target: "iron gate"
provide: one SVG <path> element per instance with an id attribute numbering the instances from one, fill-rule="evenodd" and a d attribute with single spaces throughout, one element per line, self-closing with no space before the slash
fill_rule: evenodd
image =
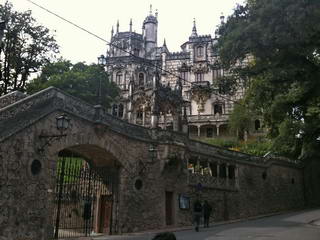
<path id="1" fill-rule="evenodd" d="M 54 209 L 53 223 L 54 227 L 54 239 L 74 237 L 89 236 L 93 231 L 98 232 L 105 232 L 112 233 L 113 220 L 115 197 L 116 177 L 116 173 L 115 169 L 107 168 L 95 168 L 82 158 L 69 152 L 63 152 L 59 157 L 57 165 L 56 186 L 55 190 Z"/>

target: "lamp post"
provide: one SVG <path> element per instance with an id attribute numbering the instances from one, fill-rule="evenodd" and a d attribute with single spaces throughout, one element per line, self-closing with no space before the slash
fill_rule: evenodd
<path id="1" fill-rule="evenodd" d="M 106 64 L 106 58 L 105 56 L 101 54 L 98 58 L 98 65 L 102 67 L 103 68 Z M 101 86 L 102 88 L 101 83 L 102 85 L 101 80 L 101 79 L 99 76 L 99 82 L 98 97 L 98 104 L 100 105 L 102 104 L 101 93 Z"/>

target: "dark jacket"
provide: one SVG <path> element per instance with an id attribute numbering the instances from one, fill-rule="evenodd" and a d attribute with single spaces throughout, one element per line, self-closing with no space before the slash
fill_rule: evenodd
<path id="1" fill-rule="evenodd" d="M 201 201 L 196 201 L 194 204 L 194 212 L 198 212 L 199 213 L 200 212 L 201 214 L 202 210 L 202 206 L 200 202 Z"/>
<path id="2" fill-rule="evenodd" d="M 210 216 L 211 212 L 212 212 L 212 208 L 206 201 L 203 206 L 203 212 L 204 216 Z"/>

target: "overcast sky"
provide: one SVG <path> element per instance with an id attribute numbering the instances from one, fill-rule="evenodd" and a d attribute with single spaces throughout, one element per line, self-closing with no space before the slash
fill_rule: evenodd
<path id="1" fill-rule="evenodd" d="M 118 19 L 120 23 L 120 31 L 128 31 L 130 18 L 132 18 L 133 24 L 133 28 L 137 33 L 141 33 L 142 24 L 144 19 L 149 13 L 150 4 L 152 5 L 153 11 L 158 10 L 158 45 L 162 45 L 164 37 L 170 51 L 180 51 L 180 45 L 187 41 L 192 29 L 193 19 L 195 17 L 198 34 L 213 34 L 222 12 L 226 16 L 231 14 L 237 3 L 243 4 L 244 0 L 135 0 L 31 0 L 42 6 L 81 26 L 105 39 L 109 41 L 110 39 L 112 24 L 114 28 Z M 97 56 L 105 53 L 107 48 L 106 43 L 82 31 L 37 7 L 25 0 L 11 0 L 15 10 L 22 11 L 31 10 L 33 16 L 38 22 L 51 30 L 55 37 L 60 47 L 60 54 L 65 58 L 70 60 L 74 63 L 81 61 L 88 63 L 97 62 Z M 5 2 L 5 0 L 0 0 L 0 2 Z"/>

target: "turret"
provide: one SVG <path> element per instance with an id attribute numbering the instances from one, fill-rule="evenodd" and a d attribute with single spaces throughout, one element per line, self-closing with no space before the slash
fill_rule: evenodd
<path id="1" fill-rule="evenodd" d="M 150 5 L 150 11 L 149 16 L 147 16 L 143 23 L 144 34 L 145 40 L 145 44 L 146 52 L 148 52 L 154 48 L 157 47 L 157 26 L 158 28 L 157 12 L 155 17 L 152 12 L 152 5 Z"/>
<path id="2" fill-rule="evenodd" d="M 194 18 L 193 23 L 192 33 L 190 37 L 197 37 L 198 35 L 197 36 L 196 22 Z"/>

